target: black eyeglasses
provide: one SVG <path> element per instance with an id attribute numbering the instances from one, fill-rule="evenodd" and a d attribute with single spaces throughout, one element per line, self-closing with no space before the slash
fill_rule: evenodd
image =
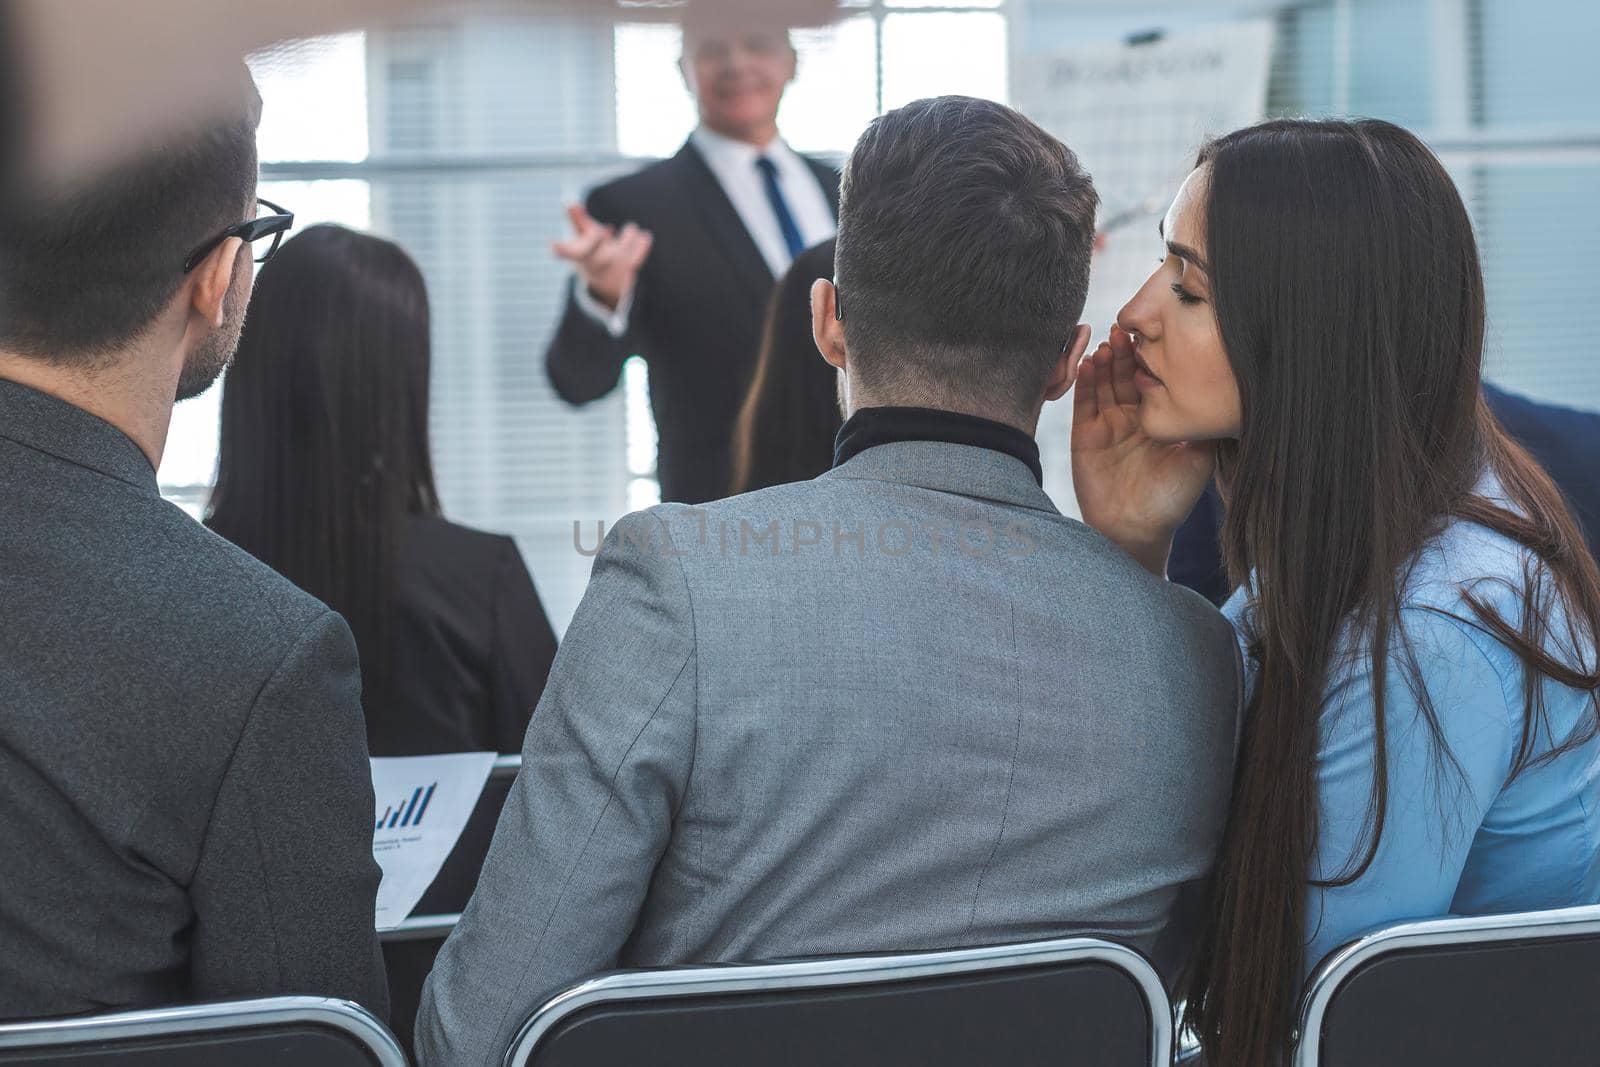
<path id="1" fill-rule="evenodd" d="M 193 252 L 184 264 L 184 273 L 190 273 L 213 251 L 228 239 L 237 237 L 251 245 L 253 257 L 257 263 L 266 263 L 277 250 L 283 235 L 293 224 L 295 215 L 280 206 L 264 199 L 257 199 L 258 206 L 267 212 L 255 218 L 228 228 Z M 268 242 L 263 246 L 257 242 Z"/>

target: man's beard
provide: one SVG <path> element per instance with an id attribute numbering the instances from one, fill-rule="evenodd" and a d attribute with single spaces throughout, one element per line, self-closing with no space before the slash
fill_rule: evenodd
<path id="1" fill-rule="evenodd" d="M 211 387 L 232 359 L 239 342 L 245 318 L 247 300 L 236 292 L 235 285 L 224 298 L 224 323 L 200 344 L 186 361 L 177 384 L 176 400 L 180 402 L 201 395 Z"/>

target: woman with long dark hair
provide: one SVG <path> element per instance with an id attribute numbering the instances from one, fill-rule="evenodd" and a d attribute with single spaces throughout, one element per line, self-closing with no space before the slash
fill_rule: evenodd
<path id="1" fill-rule="evenodd" d="M 354 631 L 360 654 L 370 750 L 374 755 L 395 756 L 470 750 L 519 751 L 531 712 L 540 697 L 557 642 L 514 541 L 454 525 L 441 517 L 429 448 L 430 319 L 426 286 L 414 261 L 392 242 L 333 226 L 316 226 L 289 240 L 259 273 L 251 309 L 223 394 L 219 472 L 207 524 L 340 612 Z"/>
<path id="2" fill-rule="evenodd" d="M 801 253 L 772 293 L 767 310 L 762 345 L 752 382 L 737 418 L 732 441 L 732 494 L 737 494 L 816 477 L 832 467 L 835 438 L 843 422 L 837 398 L 837 373 L 819 355 L 812 333 L 809 293 L 815 280 L 833 278 L 835 241 L 830 239 Z"/>
<path id="3" fill-rule="evenodd" d="M 1371 928 L 1407 918 L 1569 906 L 1600 901 L 1600 667 L 1600 573 L 1552 480 L 1500 429 L 1481 398 L 1485 295 L 1476 246 L 1466 209 L 1442 165 L 1414 135 L 1385 122 L 1274 121 L 1228 135 L 1206 146 L 1162 224 L 1168 255 L 1118 317 L 1119 329 L 1082 364 L 1073 425 L 1074 476 L 1085 519 L 1161 574 L 1174 531 L 1215 471 L 1224 501 L 1223 549 L 1238 592 L 1225 609 L 1239 636 L 1249 684 L 1234 790 L 1207 915 L 1187 978 L 1188 1017 L 1213 1064 L 1250 1067 L 1276 1063 L 1286 1049 L 1302 979 L 1326 951 Z"/>

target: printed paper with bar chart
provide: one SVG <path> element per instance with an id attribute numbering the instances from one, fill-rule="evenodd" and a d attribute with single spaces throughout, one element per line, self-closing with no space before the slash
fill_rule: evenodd
<path id="1" fill-rule="evenodd" d="M 494 753 L 465 753 L 433 756 L 377 758 L 371 760 L 376 803 L 373 850 L 383 874 L 377 896 L 376 929 L 383 930 L 397 926 L 409 915 L 437 874 L 461 834 L 487 782 L 495 757 Z"/>

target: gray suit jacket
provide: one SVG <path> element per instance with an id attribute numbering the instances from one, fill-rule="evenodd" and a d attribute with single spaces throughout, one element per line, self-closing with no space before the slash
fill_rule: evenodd
<path id="1" fill-rule="evenodd" d="M 1230 789 L 1239 700 L 1238 659 L 1230 627 L 1198 594 L 1157 580 L 1090 528 L 1061 516 L 1019 459 L 969 445 L 902 440 L 868 449 L 823 476 L 694 508 L 668 504 L 628 517 L 608 534 L 526 737 L 523 768 L 504 811 L 475 896 L 428 979 L 416 1032 L 422 1062 L 452 1067 L 497 1064 L 515 1028 L 552 991 L 607 968 L 975 945 L 1093 930 L 1150 950 L 1169 922 L 1180 888 L 1203 879 L 1212 863 Z"/>
<path id="2" fill-rule="evenodd" d="M 0 1018 L 32 1017 L 256 994 L 299 993 L 349 997 L 385 1015 L 388 995 L 373 925 L 378 870 L 371 854 L 373 802 L 354 642 L 340 617 L 161 498 L 151 464 L 128 438 L 98 418 L 36 391 L 0 380 L 0 887 Z"/>

